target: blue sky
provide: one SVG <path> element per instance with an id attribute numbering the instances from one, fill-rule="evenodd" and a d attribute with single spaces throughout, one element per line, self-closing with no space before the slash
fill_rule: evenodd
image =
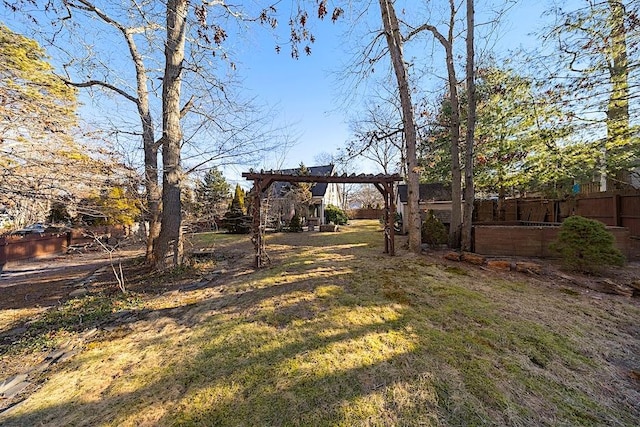
<path id="1" fill-rule="evenodd" d="M 301 161 L 310 166 L 315 163 L 315 157 L 324 152 L 335 153 L 349 138 L 349 118 L 357 114 L 359 102 L 351 102 L 346 110 L 343 103 L 346 93 L 339 93 L 344 89 L 341 85 L 338 76 L 349 59 L 345 51 L 354 45 L 353 40 L 343 38 L 351 23 L 347 16 L 333 24 L 329 18 L 325 22 L 310 18 L 310 25 L 317 40 L 312 46 L 312 55 L 308 56 L 301 52 L 300 59 L 295 60 L 290 57 L 288 47 L 284 44 L 279 55 L 275 51 L 276 40 L 269 31 L 249 26 L 250 30 L 243 39 L 229 41 L 236 62 L 238 77 L 243 83 L 243 94 L 255 99 L 256 104 L 272 106 L 274 126 L 286 126 L 290 128 L 290 133 L 297 136 L 297 144 L 291 148 L 284 159 L 277 161 L 267 155 L 265 161 L 255 167 L 296 167 Z M 520 45 L 531 47 L 533 39 L 526 35 L 540 26 L 545 1 L 522 0 L 504 17 L 501 36 L 497 37 L 496 48 L 503 53 Z M 88 117 L 109 114 L 111 107 L 99 109 L 92 106 L 87 100 L 82 113 Z M 370 27 L 379 26 L 377 2 L 371 2 Z M 237 182 L 241 171 L 248 167 L 225 168 L 226 173 L 232 182 Z M 277 32 L 283 40 L 287 38 L 288 30 L 285 18 L 280 17 L 281 22 Z M 417 2 L 410 0 L 398 0 L 399 11 L 403 3 L 410 14 Z M 20 26 L 11 15 L 1 18 L 15 30 L 20 32 Z M 366 172 L 377 172 L 372 165 L 362 163 L 359 170 Z M 478 23 L 482 21 L 482 2 L 477 0 Z M 383 58 L 381 67 L 388 66 L 389 58 Z M 435 58 L 436 68 L 443 62 Z M 437 44 L 432 50 L 437 52 L 441 49 Z M 135 116 L 130 121 L 135 124 Z M 281 8 L 288 6 L 282 3 Z M 429 4 L 439 4 L 435 1 Z"/>
<path id="2" fill-rule="evenodd" d="M 333 23 L 329 21 L 312 23 L 317 40 L 310 56 L 303 55 L 297 60 L 291 59 L 286 46 L 279 55 L 274 52 L 275 40 L 267 36 L 258 41 L 251 50 L 240 56 L 240 62 L 246 64 L 239 71 L 244 78 L 246 90 L 256 95 L 259 100 L 278 107 L 279 113 L 277 120 L 290 124 L 300 134 L 298 144 L 290 150 L 283 167 L 294 167 L 303 162 L 308 165 L 314 164 L 314 157 L 323 152 L 334 153 L 338 147 L 342 147 L 349 138 L 348 113 L 341 108 L 343 98 L 336 88 L 339 84 L 336 79 L 346 58 L 345 45 L 350 43 L 340 37 L 345 31 L 344 22 Z M 532 47 L 536 40 L 527 34 L 541 27 L 544 2 L 525 0 L 518 3 L 505 18 L 502 27 L 503 33 L 496 40 L 498 50 L 502 52 L 520 47 Z M 374 165 L 361 164 L 365 172 L 374 172 Z M 352 105 L 352 109 L 357 109 L 359 105 Z M 382 60 L 388 62 L 388 57 Z"/>

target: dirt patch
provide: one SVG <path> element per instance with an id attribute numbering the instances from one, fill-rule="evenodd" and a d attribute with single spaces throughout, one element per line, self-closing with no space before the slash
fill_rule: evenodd
<path id="1" fill-rule="evenodd" d="M 113 277 L 111 270 L 103 268 L 110 266 L 109 254 L 102 251 L 84 253 L 64 254 L 45 258 L 6 264 L 0 274 L 0 310 L 33 308 L 40 307 L 51 307 L 69 298 L 69 294 L 87 279 L 93 277 L 97 283 L 110 281 Z M 127 263 L 143 254 L 143 249 L 139 247 L 130 247 L 113 253 L 113 257 L 116 262 L 120 261 Z M 102 272 L 97 277 L 93 274 L 102 268 Z"/>

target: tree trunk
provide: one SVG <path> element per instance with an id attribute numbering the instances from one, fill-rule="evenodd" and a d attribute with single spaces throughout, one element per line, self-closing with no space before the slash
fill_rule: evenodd
<path id="1" fill-rule="evenodd" d="M 467 0 L 467 35 L 466 46 L 467 50 L 466 71 L 467 93 L 468 100 L 467 111 L 467 126 L 465 142 L 465 179 L 464 202 L 464 214 L 462 227 L 461 246 L 464 251 L 471 251 L 472 247 L 472 221 L 474 200 L 475 194 L 473 176 L 473 152 L 475 131 L 476 111 L 475 79 L 474 42 L 474 0 Z"/>
<path id="2" fill-rule="evenodd" d="M 449 88 L 449 95 L 451 106 L 450 131 L 451 143 L 450 147 L 451 161 L 452 185 L 452 205 L 450 226 L 449 233 L 449 245 L 452 249 L 460 247 L 460 237 L 462 218 L 462 210 L 461 206 L 462 194 L 462 180 L 460 162 L 460 106 L 454 60 L 453 45 L 455 35 L 454 31 L 456 11 L 456 6 L 454 0 L 449 0 L 450 12 L 447 37 L 440 33 L 436 27 L 427 23 L 413 31 L 414 34 L 425 29 L 430 31 L 445 49 L 445 58 L 447 70 L 447 76 Z"/>
<path id="3" fill-rule="evenodd" d="M 408 73 L 403 54 L 403 43 L 394 6 L 391 0 L 379 0 L 383 25 L 392 63 L 398 86 L 401 103 L 406 149 L 406 155 L 407 173 L 406 177 L 408 194 L 408 218 L 409 244 L 410 251 L 421 253 L 421 222 L 419 208 L 419 180 L 416 147 L 417 138 L 414 114 L 408 79 Z"/>
<path id="4" fill-rule="evenodd" d="M 148 263 L 153 263 L 154 258 L 153 253 L 155 244 L 160 233 L 161 225 L 161 190 L 158 181 L 158 148 L 154 139 L 148 140 L 147 133 L 143 130 L 145 169 L 145 180 L 146 196 L 149 219 L 149 223 L 146 250 L 146 259 Z"/>
<path id="5" fill-rule="evenodd" d="M 458 92 L 457 81 L 453 53 L 453 28 L 455 15 L 452 7 L 450 27 L 449 27 L 448 40 L 440 39 L 445 51 L 451 108 L 450 130 L 451 140 L 450 152 L 451 156 L 452 188 L 452 204 L 451 219 L 449 233 L 449 247 L 456 248 L 460 247 L 460 234 L 462 219 L 462 210 L 461 206 L 462 194 L 462 181 L 459 146 L 460 142 L 460 106 Z"/>
<path id="6" fill-rule="evenodd" d="M 181 265 L 183 261 L 183 253 L 181 229 L 181 184 L 182 176 L 180 155 L 181 151 L 182 134 L 180 121 L 181 111 L 180 103 L 182 68 L 184 53 L 186 33 L 186 20 L 188 4 L 188 0 L 167 0 L 167 38 L 165 46 L 165 66 L 162 97 L 163 113 L 163 130 L 162 143 L 163 165 L 162 212 L 161 229 L 154 250 L 154 264 L 157 269 L 165 269 Z"/>
<path id="7" fill-rule="evenodd" d="M 133 33 L 125 29 L 123 32 L 136 70 L 137 92 L 137 108 L 141 120 L 145 171 L 145 184 L 147 205 L 149 217 L 146 257 L 147 262 L 153 262 L 153 252 L 154 244 L 160 232 L 161 196 L 161 190 L 158 183 L 158 146 L 155 140 L 155 131 L 150 111 L 147 74 L 143 59 L 138 50 L 133 37 Z"/>

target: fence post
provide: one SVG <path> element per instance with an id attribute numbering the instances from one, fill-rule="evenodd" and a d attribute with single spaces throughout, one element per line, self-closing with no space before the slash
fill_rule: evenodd
<path id="1" fill-rule="evenodd" d="M 7 261 L 7 257 L 6 250 L 7 247 L 6 238 L 2 237 L 0 237 L 0 272 L 2 272 L 3 268 Z"/>
<path id="2" fill-rule="evenodd" d="M 613 224 L 616 226 L 621 226 L 621 221 L 620 206 L 621 208 L 620 199 L 620 195 L 618 194 L 614 194 L 616 195 L 613 195 L 612 205 L 613 209 Z"/>

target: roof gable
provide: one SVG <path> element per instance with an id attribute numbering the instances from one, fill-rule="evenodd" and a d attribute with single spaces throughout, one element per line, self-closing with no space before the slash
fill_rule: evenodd
<path id="1" fill-rule="evenodd" d="M 335 172 L 335 165 L 331 164 L 327 165 L 306 167 L 310 176 L 332 176 Z M 290 184 L 287 182 L 275 181 L 272 186 L 272 193 L 277 197 L 282 197 L 288 190 Z M 327 191 L 328 183 L 312 183 L 311 189 L 312 197 L 323 197 Z M 288 169 L 276 170 L 270 171 L 275 174 L 292 175 L 300 175 L 300 168 L 296 168 L 294 169 Z"/>

